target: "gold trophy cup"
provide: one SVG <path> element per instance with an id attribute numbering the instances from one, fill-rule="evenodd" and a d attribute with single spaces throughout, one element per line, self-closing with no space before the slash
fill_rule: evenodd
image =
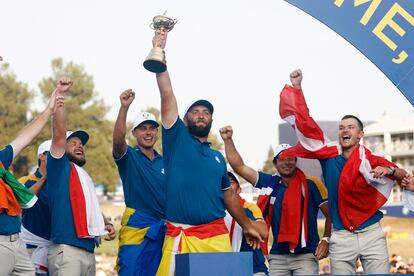
<path id="1" fill-rule="evenodd" d="M 155 46 L 151 50 L 143 64 L 144 67 L 149 71 L 155 73 L 160 73 L 165 72 L 167 68 L 166 64 L 165 53 L 163 49 L 159 47 Z M 178 20 L 177 19 L 173 19 L 165 15 L 166 13 L 165 11 L 163 15 L 158 15 L 153 18 L 153 22 L 150 25 L 151 28 L 155 30 L 167 31 L 167 32 L 171 31 Z"/>

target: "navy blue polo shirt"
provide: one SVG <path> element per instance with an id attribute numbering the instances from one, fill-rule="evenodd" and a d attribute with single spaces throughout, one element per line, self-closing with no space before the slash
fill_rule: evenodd
<path id="1" fill-rule="evenodd" d="M 8 214 L 4 213 L 0 213 L 0 235 L 11 235 L 20 232 L 21 226 L 20 217 L 18 216 L 9 216 Z M 4 169 L 8 170 L 8 169 L 11 164 L 13 160 L 13 149 L 11 145 L 7 145 L 4 149 L 0 151 L 0 160 L 2 163 L 4 167 Z"/>
<path id="2" fill-rule="evenodd" d="M 273 254 L 292 254 L 289 249 L 289 243 L 287 242 L 278 243 L 277 239 L 280 227 L 282 211 L 282 204 L 285 192 L 287 188 L 282 182 L 280 176 L 267 174 L 260 172 L 258 181 L 255 187 L 258 188 L 263 188 L 272 187 L 273 191 L 270 198 L 274 198 L 274 209 L 271 224 L 274 241 L 270 253 Z M 320 187 L 314 182 L 308 179 L 307 178 L 308 192 L 308 223 L 307 227 L 308 233 L 307 246 L 302 248 L 301 245 L 300 238 L 298 245 L 295 249 L 293 254 L 310 253 L 314 253 L 318 245 L 319 241 L 317 222 L 317 217 L 320 205 L 326 201 L 326 192 L 323 191 L 324 187 Z M 304 201 L 303 195 L 301 196 L 302 204 Z"/>
<path id="3" fill-rule="evenodd" d="M 32 233 L 38 236 L 48 240 L 50 239 L 50 212 L 48 196 L 47 188 L 48 188 L 46 181 L 37 195 L 38 200 L 34 206 L 28 209 L 23 209 L 22 216 L 22 223 L 24 227 Z M 18 180 L 28 188 L 32 187 L 42 176 L 38 168 L 33 175 L 25 176 Z"/>
<path id="4" fill-rule="evenodd" d="M 121 158 L 115 161 L 118 167 L 118 171 L 122 181 L 125 201 L 126 206 L 151 215 L 159 219 L 165 218 L 165 203 L 166 199 L 165 190 L 165 184 L 164 165 L 162 156 L 155 151 L 154 159 L 150 160 L 138 147 L 131 148 L 129 145 L 126 152 Z"/>
<path id="5" fill-rule="evenodd" d="M 328 202 L 331 220 L 332 220 L 333 228 L 337 230 L 342 230 L 346 228 L 343 225 L 339 214 L 338 203 L 338 192 L 339 178 L 343 168 L 347 160 L 343 154 L 340 155 L 332 158 L 321 160 L 320 159 L 320 163 L 322 168 L 324 180 L 328 190 L 329 198 Z M 383 216 L 382 212 L 378 210 L 375 214 L 358 227 L 357 230 L 360 230 L 375 223 L 379 221 Z M 381 157 L 374 156 L 375 164 L 371 164 L 372 167 L 381 166 L 390 166 L 394 164 Z"/>
<path id="6" fill-rule="evenodd" d="M 193 225 L 198 225 L 208 223 L 225 216 L 225 209 L 223 191 L 230 188 L 230 184 L 225 160 L 221 153 L 215 150 L 211 149 L 208 141 L 203 143 L 189 133 L 182 120 L 178 117 L 176 121 L 170 129 L 162 128 L 163 146 L 163 153 L 167 183 L 167 194 L 166 217 L 168 221 Z"/>
<path id="7" fill-rule="evenodd" d="M 50 152 L 47 158 L 47 174 L 49 202 L 51 213 L 51 235 L 50 240 L 56 244 L 66 244 L 84 249 L 90 252 L 94 252 L 95 243 L 93 238 L 83 238 L 79 239 L 76 234 L 70 199 L 69 188 L 69 181 L 71 169 L 70 162 L 65 153 L 65 155 L 58 159 L 54 158 Z"/>

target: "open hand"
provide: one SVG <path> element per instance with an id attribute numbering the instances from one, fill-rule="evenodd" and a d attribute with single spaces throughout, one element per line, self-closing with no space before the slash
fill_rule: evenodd
<path id="1" fill-rule="evenodd" d="M 260 245 L 263 241 L 263 240 L 260 235 L 259 232 L 257 232 L 253 226 L 252 226 L 247 229 L 245 229 L 243 230 L 246 240 L 246 241 L 253 250 L 260 249 Z"/>

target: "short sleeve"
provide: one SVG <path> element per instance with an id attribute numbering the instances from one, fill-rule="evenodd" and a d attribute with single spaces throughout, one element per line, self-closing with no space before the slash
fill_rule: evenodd
<path id="1" fill-rule="evenodd" d="M 270 184 L 272 179 L 272 175 L 266 173 L 260 172 L 259 172 L 258 176 L 258 180 L 255 186 L 257 188 L 264 188 L 269 187 Z"/>
<path id="2" fill-rule="evenodd" d="M 7 145 L 4 149 L 0 151 L 0 160 L 2 163 L 4 167 L 4 169 L 8 170 L 8 169 L 11 164 L 13 160 L 13 149 L 11 145 Z"/>
<path id="3" fill-rule="evenodd" d="M 173 152 L 172 152 L 175 145 L 179 139 L 179 137 L 183 131 L 187 131 L 185 124 L 179 116 L 176 121 L 171 127 L 167 129 L 163 127 L 162 128 L 162 141 L 163 155 L 164 161 L 167 165 L 170 162 L 171 158 Z"/>

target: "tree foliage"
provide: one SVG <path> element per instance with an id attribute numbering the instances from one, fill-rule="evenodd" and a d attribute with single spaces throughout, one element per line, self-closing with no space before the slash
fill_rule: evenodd
<path id="1" fill-rule="evenodd" d="M 266 173 L 273 174 L 277 171 L 276 170 L 274 167 L 273 163 L 274 151 L 272 147 L 273 146 L 269 146 L 268 155 L 266 160 L 263 165 L 262 170 L 262 171 Z"/>
<path id="2" fill-rule="evenodd" d="M 2 134 L 0 137 L 0 141 L 1 147 L 3 147 L 10 143 L 16 136 L 19 131 L 27 124 L 31 116 L 29 108 L 32 97 L 32 93 L 29 90 L 27 84 L 19 81 L 14 73 L 10 71 L 8 64 L 3 64 L 0 68 L 0 125 Z M 28 160 L 31 159 L 31 151 L 25 150 L 15 159 L 12 168 L 14 174 L 18 177 L 26 174 L 30 168 Z"/>
<path id="3" fill-rule="evenodd" d="M 53 59 L 51 64 L 52 70 L 51 76 L 45 78 L 40 82 L 39 87 L 46 102 L 55 88 L 56 81 L 62 76 L 67 76 L 71 77 L 74 83 L 70 90 L 65 95 L 65 105 L 68 130 L 76 130 L 81 129 L 87 131 L 90 136 L 90 139 L 85 148 L 85 152 L 87 161 L 85 168 L 95 182 L 102 184 L 104 188 L 104 192 L 114 191 L 119 181 L 118 175 L 112 155 L 112 140 L 113 122 L 104 118 L 109 109 L 104 103 L 96 94 L 92 75 L 88 74 L 82 66 L 71 62 L 64 64 L 62 59 Z M 51 136 L 51 130 L 49 127 L 43 134 L 46 139 Z"/>

